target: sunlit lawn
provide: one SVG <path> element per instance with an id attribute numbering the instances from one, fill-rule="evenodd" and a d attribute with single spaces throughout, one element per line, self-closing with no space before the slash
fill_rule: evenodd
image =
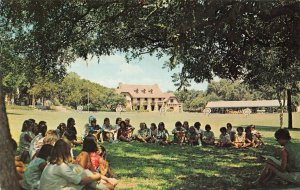
<path id="1" fill-rule="evenodd" d="M 161 121 L 165 122 L 168 130 L 170 131 L 177 120 L 182 121 L 188 120 L 191 125 L 196 121 L 200 121 L 203 129 L 206 123 L 210 124 L 217 137 L 219 134 L 219 128 L 229 122 L 235 126 L 253 124 L 257 125 L 257 129 L 264 135 L 267 144 L 265 147 L 257 149 L 237 150 L 230 148 L 202 147 L 197 147 L 172 145 L 164 147 L 152 144 L 141 144 L 136 142 L 130 143 L 104 144 L 108 152 L 108 159 L 114 172 L 120 180 L 119 189 L 245 189 L 248 182 L 252 181 L 258 176 L 258 172 L 262 169 L 263 163 L 259 158 L 260 155 L 271 155 L 278 156 L 280 148 L 276 143 L 273 136 L 274 132 L 279 126 L 279 114 L 257 114 L 246 117 L 242 115 L 226 115 L 218 114 L 207 116 L 203 114 L 195 113 L 168 113 L 164 114 L 156 113 L 88 113 L 66 112 L 55 112 L 19 110 L 8 110 L 9 121 L 12 134 L 14 139 L 18 140 L 22 123 L 25 119 L 32 118 L 47 121 L 49 129 L 54 128 L 61 122 L 66 122 L 67 118 L 71 117 L 75 118 L 77 126 L 79 132 L 82 131 L 82 126 L 87 122 L 89 114 L 98 117 L 98 122 L 102 124 L 104 117 L 109 117 L 114 124 L 115 117 L 130 118 L 133 125 L 137 127 L 139 122 L 146 122 L 149 126 L 151 122 L 157 123 Z M 294 141 L 300 142 L 300 130 L 290 131 Z M 300 128 L 300 113 L 294 113 L 294 126 Z M 270 184 L 270 189 L 287 186 L 281 181 Z M 81 149 L 79 147 L 75 149 L 76 153 Z M 287 122 L 285 114 L 285 126 Z"/>

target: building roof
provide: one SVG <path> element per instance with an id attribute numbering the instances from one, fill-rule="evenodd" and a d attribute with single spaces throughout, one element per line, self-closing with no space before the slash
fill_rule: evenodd
<path id="1" fill-rule="evenodd" d="M 277 100 L 260 100 L 256 101 L 216 101 L 208 102 L 206 106 L 208 108 L 243 108 L 260 107 L 279 107 L 279 101 Z"/>
<path id="2" fill-rule="evenodd" d="M 173 93 L 164 93 L 162 92 L 157 84 L 151 85 L 135 85 L 119 83 L 119 85 L 116 90 L 118 94 L 123 93 L 129 93 L 132 98 L 163 98 L 168 99 L 171 97 L 175 97 Z"/>

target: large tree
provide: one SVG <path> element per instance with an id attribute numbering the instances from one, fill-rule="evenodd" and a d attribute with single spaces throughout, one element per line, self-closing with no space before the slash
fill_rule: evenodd
<path id="1" fill-rule="evenodd" d="M 17 45 L 12 52 L 25 59 L 43 73 L 51 73 L 58 76 L 65 74 L 65 65 L 79 57 L 87 58 L 88 54 L 98 55 L 112 54 L 117 51 L 129 52 L 128 58 L 133 58 L 141 56 L 145 53 L 155 54 L 159 57 L 166 55 L 170 56 L 168 67 L 173 68 L 178 64 L 183 64 L 182 72 L 179 78 L 183 80 L 179 85 L 186 85 L 186 78 L 200 82 L 204 80 L 211 80 L 215 75 L 221 78 L 240 79 L 249 79 L 257 73 L 257 69 L 261 66 L 264 55 L 273 50 L 280 52 L 278 72 L 283 72 L 282 76 L 291 78 L 288 82 L 300 81 L 297 74 L 299 67 L 299 1 L 253 1 L 247 2 L 239 1 L 183 0 L 185 1 L 171 0 L 86 0 L 54 1 L 25 0 L 13 1 L 5 0 L 0 2 L 1 18 L 1 34 L 8 34 L 13 43 Z M 1 87 L 1 96 L 0 129 L 4 131 L 1 135 L 1 146 L 10 148 L 9 141 L 10 136 L 4 104 L 3 92 Z M 12 178 L 13 172 L 8 175 L 2 175 L 13 170 L 12 158 L 8 157 L 10 168 L 1 174 L 1 186 L 4 189 L 15 189 L 17 181 Z M 8 58 L 1 56 L 1 64 Z M 0 163 L 3 170 L 5 161 Z M 1 48 L 5 47 L 1 38 Z M 275 63 L 270 62 L 270 68 Z M 272 77 L 273 73 L 267 75 Z M 12 151 L 8 151 L 11 156 Z M 0 85 L 2 81 L 0 76 Z"/>

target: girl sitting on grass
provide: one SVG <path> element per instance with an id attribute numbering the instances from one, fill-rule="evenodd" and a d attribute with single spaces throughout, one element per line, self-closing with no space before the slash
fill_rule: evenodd
<path id="1" fill-rule="evenodd" d="M 236 132 L 234 130 L 233 132 L 233 127 L 231 123 L 227 123 L 226 125 L 227 129 L 227 133 L 228 133 L 232 142 L 236 141 L 235 140 L 235 136 Z"/>
<path id="2" fill-rule="evenodd" d="M 114 181 L 111 181 L 106 177 L 98 173 L 94 173 L 88 170 L 85 170 L 80 166 L 76 164 L 72 164 L 72 159 L 70 153 L 70 146 L 60 138 L 56 143 L 51 152 L 49 163 L 43 171 L 40 181 L 40 190 L 47 190 L 52 189 L 50 190 L 71 189 L 82 189 L 86 186 L 93 189 L 114 189 Z"/>
<path id="3" fill-rule="evenodd" d="M 126 142 L 130 142 L 134 139 L 132 139 L 132 134 L 135 128 L 131 127 L 129 126 L 131 125 L 126 125 L 125 121 L 121 121 L 120 125 L 120 129 L 118 131 L 118 135 L 117 135 L 119 140 L 122 141 Z"/>
<path id="4" fill-rule="evenodd" d="M 109 118 L 105 118 L 104 121 L 104 123 L 102 127 L 103 129 L 103 139 L 104 141 L 113 142 L 114 140 L 118 140 L 114 138 L 116 133 L 117 133 L 117 129 L 113 126 L 110 124 L 110 120 Z"/>
<path id="5" fill-rule="evenodd" d="M 227 132 L 227 129 L 225 127 L 221 127 L 220 130 L 221 133 L 219 137 L 219 143 L 218 141 L 217 146 L 222 147 L 229 147 L 233 145 L 232 140 L 231 142 L 230 136 Z"/>
<path id="6" fill-rule="evenodd" d="M 165 128 L 165 124 L 162 122 L 161 121 L 158 125 L 157 136 L 157 142 L 162 145 L 166 145 L 169 144 L 168 137 L 169 137 L 169 133 L 168 132 Z"/>
<path id="7" fill-rule="evenodd" d="M 31 161 L 27 167 L 25 172 L 23 176 L 23 179 L 21 183 L 22 188 L 28 190 L 35 190 L 39 188 L 40 180 L 40 178 L 42 174 L 42 172 L 47 164 L 48 157 L 49 157 L 52 150 L 53 146 L 49 144 L 46 144 L 42 146 L 42 147 L 39 151 L 36 158 Z"/>
<path id="8" fill-rule="evenodd" d="M 275 158 L 270 156 L 266 156 L 267 160 L 264 168 L 262 171 L 260 177 L 255 181 L 251 184 L 255 186 L 261 185 L 265 185 L 275 176 L 276 176 L 286 181 L 300 185 L 300 143 L 291 143 L 291 137 L 287 129 L 278 129 L 275 133 L 275 137 L 277 142 L 282 146 L 281 155 L 280 154 L 281 159 L 279 161 Z"/>
<path id="9" fill-rule="evenodd" d="M 29 163 L 30 159 L 28 158 L 30 157 L 29 154 L 30 145 L 32 140 L 32 137 L 30 133 L 32 133 L 32 122 L 28 120 L 25 120 L 23 123 L 22 128 L 22 132 L 20 136 L 19 143 L 19 148 L 21 157 L 21 161 L 25 163 Z"/>
<path id="10" fill-rule="evenodd" d="M 181 122 L 179 121 L 178 120 L 175 124 L 175 128 L 172 131 L 173 136 L 174 135 L 173 143 L 177 144 L 178 142 L 181 146 L 184 142 L 186 137 L 186 132 L 187 132 L 185 128 L 183 128 L 183 126 Z"/>
<path id="11" fill-rule="evenodd" d="M 208 123 L 205 127 L 205 131 L 203 131 L 202 142 L 203 145 L 214 145 L 215 143 L 215 138 L 214 134 L 211 130 L 211 127 Z"/>
<path id="12" fill-rule="evenodd" d="M 96 138 L 98 142 L 103 143 L 103 128 L 102 128 L 97 124 L 97 120 L 94 116 L 90 116 L 89 119 L 88 134 L 93 134 Z"/>
<path id="13" fill-rule="evenodd" d="M 39 150 L 43 145 L 43 140 L 46 134 L 47 130 L 47 126 L 45 121 L 40 121 L 38 125 L 38 135 L 37 135 L 33 138 L 31 142 L 29 152 L 31 160 L 35 155 L 38 149 Z"/>
<path id="14" fill-rule="evenodd" d="M 247 126 L 245 130 L 245 145 L 243 146 L 248 147 L 257 147 L 258 145 L 256 137 L 252 134 L 251 127 L 252 126 Z"/>
<path id="15" fill-rule="evenodd" d="M 157 141 L 157 127 L 155 123 L 151 123 L 150 128 L 151 137 L 150 142 L 152 143 L 156 143 Z"/>
<path id="16" fill-rule="evenodd" d="M 199 141 L 200 137 L 197 133 L 194 127 L 192 125 L 189 129 L 187 137 L 188 141 L 188 144 L 192 146 L 199 145 Z"/>
<path id="17" fill-rule="evenodd" d="M 245 144 L 245 135 L 243 134 L 244 130 L 243 127 L 238 127 L 237 130 L 237 134 L 235 136 L 234 146 L 237 148 L 244 148 Z"/>
<path id="18" fill-rule="evenodd" d="M 95 172 L 101 173 L 101 175 L 112 177 L 113 175 L 106 160 L 106 151 L 104 147 L 102 146 L 98 147 L 96 142 L 96 138 L 92 135 L 90 134 L 84 139 L 82 151 L 77 157 L 75 162 L 85 169 L 89 169 L 90 171 Z"/>
<path id="19" fill-rule="evenodd" d="M 59 137 L 60 138 L 62 138 L 63 134 L 67 131 L 67 127 L 65 123 L 60 123 L 56 130 Z"/>
<path id="20" fill-rule="evenodd" d="M 261 133 L 258 131 L 256 129 L 255 125 L 250 125 L 251 127 L 251 133 L 255 136 L 257 140 L 259 145 L 264 145 L 264 142 L 262 138 L 263 137 Z"/>
<path id="21" fill-rule="evenodd" d="M 140 129 L 138 130 L 136 136 L 135 134 L 135 139 L 143 143 L 149 143 L 147 142 L 151 140 L 151 132 L 149 128 L 148 130 L 146 123 L 142 122 L 141 124 L 140 122 Z"/>

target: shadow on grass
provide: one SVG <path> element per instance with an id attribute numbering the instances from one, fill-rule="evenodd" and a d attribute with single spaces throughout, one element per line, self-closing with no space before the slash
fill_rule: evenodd
<path id="1" fill-rule="evenodd" d="M 247 184 L 257 178 L 264 165 L 263 161 L 259 159 L 261 155 L 270 155 L 278 157 L 280 148 L 272 138 L 266 138 L 266 146 L 259 148 L 252 148 L 239 150 L 232 148 L 219 148 L 212 146 L 200 147 L 182 146 L 176 145 L 162 146 L 151 144 L 142 144 L 137 142 L 112 144 L 105 143 L 104 145 L 108 151 L 108 158 L 113 172 L 117 175 L 120 182 L 117 189 L 165 189 L 169 190 L 174 189 L 247 189 Z M 271 184 L 271 187 L 281 187 L 277 184 Z M 75 154 L 79 154 L 77 150 Z"/>
<path id="2" fill-rule="evenodd" d="M 22 115 L 24 114 L 17 113 L 7 112 L 7 115 Z"/>
<path id="3" fill-rule="evenodd" d="M 276 133 L 274 132 L 279 129 L 279 127 L 269 126 L 263 126 L 257 125 L 256 128 L 258 131 L 263 131 L 272 132 Z M 300 131 L 300 128 L 294 128 L 292 129 L 287 129 L 290 131 Z"/>

